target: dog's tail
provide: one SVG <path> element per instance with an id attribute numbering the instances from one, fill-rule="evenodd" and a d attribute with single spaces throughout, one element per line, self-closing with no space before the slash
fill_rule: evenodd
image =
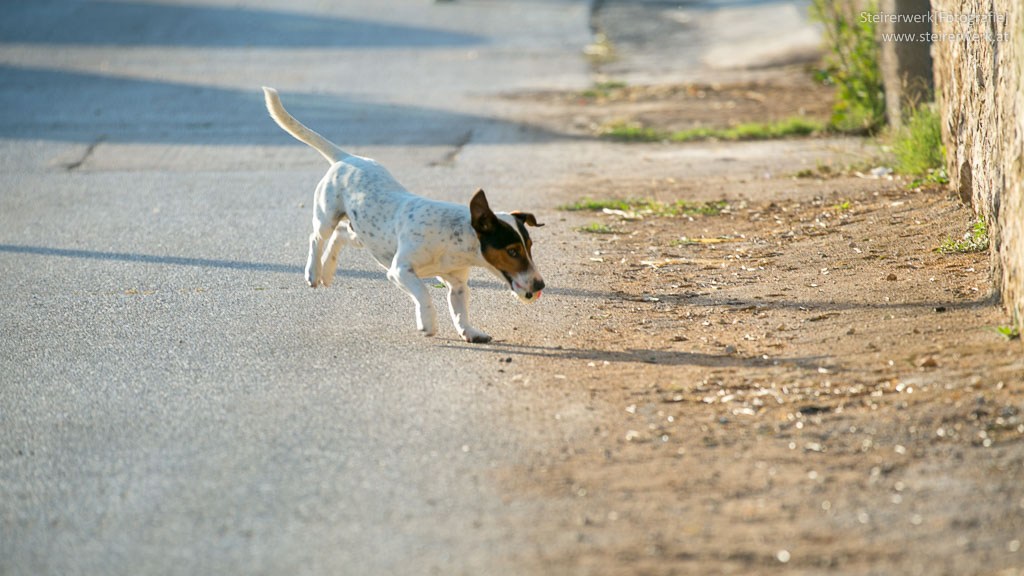
<path id="1" fill-rule="evenodd" d="M 278 93 L 274 88 L 262 87 L 265 95 L 266 106 L 272 119 L 284 130 L 298 140 L 314 148 L 333 164 L 348 155 L 337 146 L 316 132 L 305 126 L 287 112 L 281 103 Z"/>

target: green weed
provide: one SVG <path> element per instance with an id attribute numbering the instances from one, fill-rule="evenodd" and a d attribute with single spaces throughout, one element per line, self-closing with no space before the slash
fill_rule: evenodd
<path id="1" fill-rule="evenodd" d="M 1015 325 L 1011 326 L 999 326 L 990 328 L 990 330 L 1001 336 L 1008 341 L 1018 339 L 1020 338 L 1020 333 L 1019 328 Z"/>
<path id="2" fill-rule="evenodd" d="M 600 134 L 610 139 L 628 142 L 659 142 L 663 141 L 686 142 L 713 139 L 730 141 L 774 139 L 795 136 L 804 136 L 824 131 L 825 126 L 819 122 L 799 116 L 776 122 L 766 123 L 747 123 L 727 128 L 714 128 L 700 127 L 681 131 L 669 132 L 631 123 L 614 123 L 604 126 Z"/>
<path id="3" fill-rule="evenodd" d="M 581 93 L 581 97 L 592 99 L 605 98 L 609 98 L 613 96 L 619 91 L 627 87 L 627 83 L 619 81 L 608 81 L 606 82 L 599 82 L 595 84 L 593 88 L 586 90 Z"/>
<path id="4" fill-rule="evenodd" d="M 836 85 L 838 89 L 837 99 L 830 122 L 831 127 L 841 131 L 875 133 L 885 124 L 885 98 L 878 66 L 878 50 L 875 34 L 875 24 L 868 19 L 862 18 L 854 3 L 843 0 L 812 0 L 810 10 L 812 18 L 824 25 L 824 35 L 829 53 L 825 69 L 818 72 L 817 77 L 823 82 Z M 864 12 L 877 13 L 877 2 L 872 1 Z"/>
<path id="5" fill-rule="evenodd" d="M 697 202 L 689 202 L 681 200 L 670 203 L 664 203 L 651 200 L 643 200 L 637 199 L 625 201 L 621 200 L 596 200 L 589 198 L 585 198 L 572 204 L 559 206 L 559 210 L 572 211 L 602 211 L 606 209 L 660 216 L 699 215 L 718 215 L 728 207 L 728 203 L 723 201 Z"/>
<path id="6" fill-rule="evenodd" d="M 945 151 L 942 141 L 940 115 L 933 105 L 923 105 L 914 109 L 904 125 L 891 133 L 892 148 L 896 157 L 896 170 L 906 174 L 925 174 L 943 167 Z"/>
<path id="7" fill-rule="evenodd" d="M 627 211 L 633 209 L 630 203 L 619 200 L 594 200 L 590 198 L 585 198 L 572 204 L 564 205 L 558 207 L 559 210 L 568 211 L 601 211 L 605 209 L 611 209 Z"/>
<path id="8" fill-rule="evenodd" d="M 723 201 L 700 202 L 694 203 L 683 201 L 676 201 L 674 204 L 665 205 L 665 209 L 655 212 L 661 215 L 702 215 L 715 216 L 719 215 L 728 207 L 728 203 Z"/>
<path id="9" fill-rule="evenodd" d="M 948 237 L 937 249 L 940 253 L 946 254 L 980 252 L 988 249 L 989 245 L 989 239 L 987 231 L 987 226 L 984 220 L 979 220 L 972 225 L 972 230 L 966 234 L 959 240 L 954 240 Z"/>
<path id="10" fill-rule="evenodd" d="M 578 228 L 577 229 L 578 232 L 597 234 L 618 234 L 620 231 L 603 224 L 597 223 L 592 223 Z"/>
<path id="11" fill-rule="evenodd" d="M 935 184 L 944 185 L 949 183 L 948 175 L 944 167 L 942 167 L 929 171 L 924 177 L 914 179 L 908 187 L 911 190 L 916 190 L 928 184 Z"/>
<path id="12" fill-rule="evenodd" d="M 659 142 L 668 139 L 668 133 L 649 127 L 630 123 L 618 122 L 606 125 L 600 130 L 600 135 L 613 140 L 625 142 Z"/>

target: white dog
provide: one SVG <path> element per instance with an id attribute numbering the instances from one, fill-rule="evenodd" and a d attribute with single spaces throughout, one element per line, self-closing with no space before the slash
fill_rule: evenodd
<path id="1" fill-rule="evenodd" d="M 434 335 L 437 327 L 436 314 L 429 295 L 419 278 L 437 277 L 447 286 L 451 317 L 460 337 L 469 342 L 484 343 L 492 338 L 468 324 L 469 289 L 467 284 L 471 266 L 485 268 L 504 281 L 521 300 L 531 302 L 540 298 L 544 283 L 532 261 L 532 243 L 525 226 L 541 226 L 531 213 L 493 213 L 483 191 L 478 189 L 468 206 L 431 200 L 408 192 L 379 164 L 371 159 L 345 153 L 334 144 L 299 122 L 283 108 L 276 90 L 264 87 L 267 110 L 276 123 L 295 138 L 317 150 L 332 164 L 316 188 L 314 199 L 313 231 L 311 235 L 305 277 L 310 287 L 329 286 L 337 266 L 338 252 L 343 245 L 365 246 L 379 264 L 387 270 L 387 278 L 412 297 L 415 304 L 418 330 L 428 336 Z"/>

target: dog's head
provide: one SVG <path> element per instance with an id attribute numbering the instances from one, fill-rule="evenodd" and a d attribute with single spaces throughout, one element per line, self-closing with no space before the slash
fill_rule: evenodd
<path id="1" fill-rule="evenodd" d="M 541 226 L 532 214 L 523 212 L 495 213 L 491 211 L 483 190 L 478 190 L 470 204 L 472 224 L 479 240 L 483 257 L 495 274 L 506 281 L 512 291 L 523 301 L 532 302 L 539 298 L 545 285 L 542 278 L 535 268 L 532 258 L 532 242 L 526 228 L 528 226 Z"/>

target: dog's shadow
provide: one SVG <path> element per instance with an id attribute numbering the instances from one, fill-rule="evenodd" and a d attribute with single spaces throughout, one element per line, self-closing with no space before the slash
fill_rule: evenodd
<path id="1" fill-rule="evenodd" d="M 761 368 L 779 365 L 795 365 L 801 368 L 815 370 L 826 360 L 827 356 L 783 357 L 745 356 L 737 354 L 711 354 L 669 350 L 630 349 L 624 350 L 609 350 L 516 344 L 499 341 L 494 341 L 485 345 L 465 343 L 459 340 L 452 339 L 439 346 L 443 348 L 465 350 L 511 356 L 535 357 L 557 360 L 573 360 L 617 364 L 645 364 L 675 366 L 695 366 L 713 368 L 740 367 Z M 842 372 L 841 368 L 830 364 L 829 371 Z"/>
<path id="2" fill-rule="evenodd" d="M 208 268 L 217 268 L 244 271 L 254 271 L 291 274 L 301 279 L 305 270 L 300 266 L 269 263 L 196 257 L 164 256 L 136 253 L 112 252 L 82 249 L 68 249 L 26 245 L 0 244 L 0 253 L 23 254 L 93 260 Z M 545 294 L 575 297 L 605 299 L 615 297 L 617 293 L 565 287 L 553 287 L 545 290 Z M 340 277 L 355 279 L 386 279 L 384 270 L 339 269 L 336 274 Z M 474 279 L 469 282 L 473 289 L 504 292 L 509 290 L 508 286 L 495 281 L 481 281 Z"/>

